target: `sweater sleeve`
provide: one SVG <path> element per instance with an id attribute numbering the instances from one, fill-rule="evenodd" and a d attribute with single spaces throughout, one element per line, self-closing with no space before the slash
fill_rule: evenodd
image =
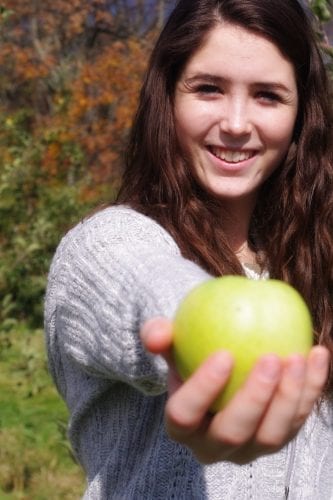
<path id="1" fill-rule="evenodd" d="M 73 363 L 81 370 L 93 376 L 127 383 L 148 394 L 156 394 L 165 390 L 167 367 L 163 359 L 145 352 L 138 335 L 140 327 L 145 320 L 158 315 L 172 317 L 179 302 L 191 288 L 210 277 L 200 267 L 183 258 L 171 237 L 159 225 L 147 218 L 130 210 L 110 209 L 106 213 L 77 227 L 64 238 L 57 251 L 50 271 L 46 305 L 46 328 L 51 372 L 57 379 L 57 363 Z"/>

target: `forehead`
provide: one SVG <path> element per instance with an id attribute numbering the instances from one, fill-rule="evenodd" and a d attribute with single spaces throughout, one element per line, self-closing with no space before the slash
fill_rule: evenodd
<path id="1" fill-rule="evenodd" d="M 185 73 L 205 72 L 215 74 L 226 73 L 231 77 L 236 79 L 242 77 L 251 80 L 260 76 L 271 79 L 283 79 L 295 81 L 295 73 L 293 64 L 284 55 L 277 46 L 265 37 L 261 35 L 232 24 L 226 23 L 220 23 L 209 31 L 202 46 L 192 55 L 185 68 Z"/>

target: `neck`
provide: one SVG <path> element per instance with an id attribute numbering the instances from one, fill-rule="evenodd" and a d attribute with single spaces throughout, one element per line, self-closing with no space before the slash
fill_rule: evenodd
<path id="1" fill-rule="evenodd" d="M 225 221 L 224 226 L 224 230 L 228 241 L 231 248 L 236 254 L 241 254 L 249 252 L 249 234 L 250 220 L 246 220 L 243 218 L 237 219 L 232 216 L 229 220 Z"/>
<path id="2" fill-rule="evenodd" d="M 230 246 L 241 263 L 256 264 L 256 253 L 252 247 L 251 249 L 249 234 L 251 219 L 254 205 L 252 202 L 251 205 L 245 204 L 228 204 L 227 211 L 229 216 L 225 222 L 224 229 Z"/>

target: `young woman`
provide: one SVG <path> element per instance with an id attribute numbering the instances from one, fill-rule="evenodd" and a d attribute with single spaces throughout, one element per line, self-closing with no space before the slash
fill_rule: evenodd
<path id="1" fill-rule="evenodd" d="M 333 258 L 332 205 L 332 116 L 327 77 L 308 17 L 297 0 L 180 0 L 161 34 L 153 52 L 142 91 L 128 151 L 128 159 L 117 204 L 97 213 L 69 232 L 59 246 L 50 270 L 45 319 L 50 369 L 59 390 L 71 411 L 69 435 L 78 459 L 87 473 L 86 499 L 272 499 L 281 498 L 330 500 L 333 496 L 333 420 L 331 359 L 333 350 L 332 269 Z M 271 353 L 261 358 L 243 387 L 223 410 L 211 416 L 209 407 L 224 386 L 232 369 L 232 356 L 220 351 L 208 359 L 189 380 L 182 384 L 173 370 L 169 350 L 172 343 L 172 317 L 181 299 L 194 285 L 222 274 L 244 274 L 253 279 L 272 277 L 288 281 L 302 293 L 312 312 L 316 344 L 306 359 L 296 354 L 283 361 Z"/>

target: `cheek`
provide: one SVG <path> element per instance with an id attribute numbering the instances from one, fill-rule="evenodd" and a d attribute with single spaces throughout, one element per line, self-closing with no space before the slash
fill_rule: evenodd
<path id="1" fill-rule="evenodd" d="M 199 131 L 197 129 L 196 124 L 196 120 L 188 121 L 184 121 L 180 119 L 175 121 L 175 129 L 179 144 L 183 151 L 189 152 L 193 147 L 197 141 L 199 135 Z"/>
<path id="2" fill-rule="evenodd" d="M 186 143 L 202 139 L 208 132 L 211 127 L 214 120 L 212 110 L 207 109 L 207 105 L 195 102 L 189 100 L 185 102 L 179 103 L 175 110 L 175 118 L 176 132 L 178 135 L 180 142 L 184 142 Z"/>
<path id="3" fill-rule="evenodd" d="M 288 116 L 289 117 L 282 117 L 278 120 L 275 120 L 265 127 L 264 131 L 266 138 L 266 142 L 271 145 L 272 148 L 280 149 L 282 154 L 287 151 L 292 141 L 294 130 L 296 118 Z"/>

